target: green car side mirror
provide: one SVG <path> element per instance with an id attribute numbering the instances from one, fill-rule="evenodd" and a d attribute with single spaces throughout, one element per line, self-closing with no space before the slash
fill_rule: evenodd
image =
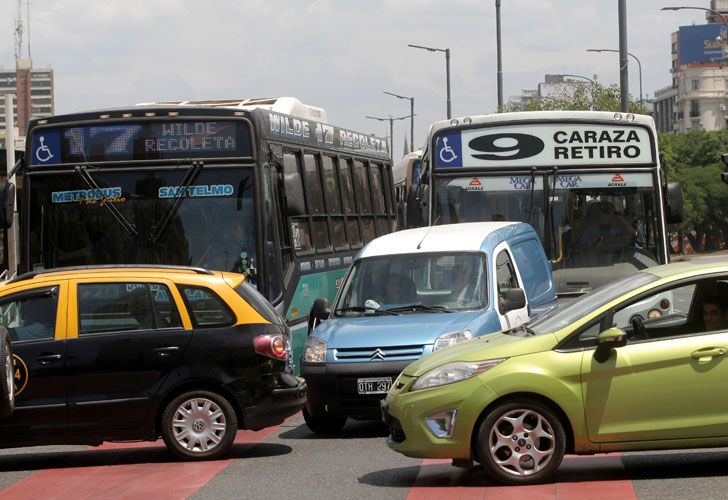
<path id="1" fill-rule="evenodd" d="M 594 355 L 595 360 L 600 363 L 604 362 L 608 359 L 612 349 L 624 346 L 627 342 L 625 331 L 617 327 L 612 327 L 598 334 L 597 341 L 598 345 Z"/>

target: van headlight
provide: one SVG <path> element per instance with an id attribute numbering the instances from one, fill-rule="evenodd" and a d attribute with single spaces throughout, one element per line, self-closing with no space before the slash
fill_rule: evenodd
<path id="1" fill-rule="evenodd" d="M 436 339 L 434 344 L 433 351 L 436 351 L 440 349 L 446 348 L 463 341 L 468 340 L 473 338 L 472 332 L 466 329 L 461 331 L 453 332 L 442 335 Z"/>
<path id="2" fill-rule="evenodd" d="M 327 343 L 321 339 L 316 337 L 310 336 L 307 340 L 304 348 L 303 361 L 309 363 L 325 363 L 326 359 Z"/>
<path id="3" fill-rule="evenodd" d="M 483 361 L 467 362 L 451 362 L 431 370 L 419 377 L 411 387 L 411 391 L 415 391 L 423 389 L 430 388 L 462 381 L 476 376 L 503 362 L 506 358 L 500 358 Z"/>

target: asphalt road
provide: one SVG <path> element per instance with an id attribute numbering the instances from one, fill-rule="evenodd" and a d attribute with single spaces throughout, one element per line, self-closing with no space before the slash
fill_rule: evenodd
<path id="1" fill-rule="evenodd" d="M 478 468 L 460 469 L 452 467 L 448 461 L 408 459 L 393 452 L 385 446 L 386 429 L 376 423 L 350 422 L 339 437 L 319 438 L 308 431 L 299 414 L 280 426 L 258 432 L 241 431 L 229 458 L 214 462 L 179 463 L 172 460 L 161 443 L 125 444 L 107 444 L 99 448 L 71 447 L 30 448 L 0 451 L 0 498 L 161 498 L 226 499 L 231 498 L 320 499 L 405 499 L 486 498 L 490 500 L 520 498 L 556 499 L 699 499 L 726 498 L 728 490 L 728 449 L 603 455 L 565 458 L 554 483 L 525 487 L 496 487 Z"/>

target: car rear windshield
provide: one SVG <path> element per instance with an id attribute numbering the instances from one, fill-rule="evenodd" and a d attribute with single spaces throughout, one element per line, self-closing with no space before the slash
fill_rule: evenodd
<path id="1" fill-rule="evenodd" d="M 270 303 L 246 280 L 236 287 L 235 290 L 239 295 L 265 319 L 274 324 L 283 324 L 284 320 Z"/>

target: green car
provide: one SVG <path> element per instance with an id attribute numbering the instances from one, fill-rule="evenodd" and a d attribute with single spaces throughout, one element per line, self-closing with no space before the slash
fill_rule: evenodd
<path id="1" fill-rule="evenodd" d="M 477 460 L 494 479 L 506 484 L 528 484 L 550 479 L 566 453 L 583 454 L 624 451 L 728 446 L 728 261 L 709 264 L 678 263 L 655 267 L 601 287 L 533 323 L 509 331 L 483 336 L 428 355 L 408 367 L 396 380 L 381 407 L 390 431 L 388 446 L 406 456 Z"/>

